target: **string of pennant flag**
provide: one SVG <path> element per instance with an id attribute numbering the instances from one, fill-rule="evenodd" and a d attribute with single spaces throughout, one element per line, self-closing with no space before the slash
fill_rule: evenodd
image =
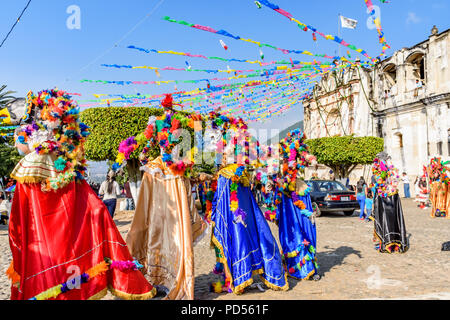
<path id="1" fill-rule="evenodd" d="M 270 2 L 266 0 L 259 0 L 259 3 L 275 11 L 289 19 L 291 21 L 295 23 L 305 32 L 309 30 L 313 32 L 313 38 L 317 34 L 321 36 L 325 39 L 335 41 L 341 45 L 346 47 L 359 53 L 373 62 L 378 61 L 374 58 L 370 57 L 366 51 L 344 41 L 346 40 L 337 37 L 339 36 L 328 35 L 321 32 L 316 28 L 312 26 L 302 22 L 295 18 L 294 18 L 292 14 L 282 9 L 277 5 Z M 364 0 L 367 1 L 371 0 Z"/>
<path id="2" fill-rule="evenodd" d="M 317 80 L 332 71 L 342 72 L 349 65 L 356 66 L 371 67 L 378 61 L 379 57 L 373 59 L 366 51 L 351 44 L 337 36 L 326 34 L 314 27 L 297 19 L 290 13 L 282 9 L 277 5 L 266 0 L 254 1 L 258 8 L 267 7 L 282 15 L 298 25 L 304 32 L 311 31 L 313 36 L 313 40 L 317 42 L 317 35 L 357 52 L 369 60 L 365 61 L 352 61 L 349 50 L 348 57 L 323 54 L 315 54 L 306 50 L 288 50 L 269 44 L 232 34 L 222 29 L 217 30 L 210 27 L 173 19 L 167 16 L 162 18 L 166 21 L 179 24 L 259 46 L 259 60 L 218 57 L 170 50 L 164 51 L 153 49 L 147 49 L 130 44 L 127 49 L 149 54 L 165 54 L 230 63 L 244 63 L 257 65 L 262 69 L 249 69 L 221 68 L 212 68 L 206 69 L 194 68 L 189 62 L 185 60 L 186 67 L 175 67 L 171 66 L 159 67 L 143 65 L 100 64 L 103 68 L 133 70 L 153 70 L 159 78 L 162 71 L 195 72 L 202 72 L 210 74 L 217 74 L 224 73 L 229 76 L 188 80 L 129 81 L 123 80 L 96 80 L 82 79 L 80 83 L 124 86 L 147 85 L 175 85 L 175 92 L 173 96 L 182 106 L 183 110 L 201 113 L 207 113 L 220 107 L 226 115 L 240 116 L 249 122 L 264 121 L 285 112 L 297 104 L 302 100 L 311 96 L 312 89 Z M 108 94 L 98 93 L 93 96 L 97 99 L 79 100 L 80 107 L 109 106 L 113 103 L 128 106 L 143 106 L 160 107 L 160 101 L 164 94 Z M 284 54 L 295 54 L 308 56 L 312 61 L 302 61 L 290 59 L 266 61 L 262 48 L 270 48 Z M 384 36 L 380 20 L 376 18 L 373 4 L 371 0 L 364 0 L 374 21 L 384 53 L 389 47 Z M 178 90 L 177 84 L 194 84 L 200 87 L 188 91 Z M 226 51 L 230 48 L 223 40 L 219 39 L 221 47 Z M 245 82 L 235 82 L 241 79 L 249 79 Z M 332 62 L 320 61 L 331 58 Z M 384 0 L 379 0 L 383 3 L 388 3 Z M 219 84 L 215 82 L 226 82 Z"/>

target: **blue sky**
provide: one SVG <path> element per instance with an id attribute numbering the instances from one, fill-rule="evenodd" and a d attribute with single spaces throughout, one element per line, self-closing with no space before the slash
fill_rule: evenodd
<path id="1" fill-rule="evenodd" d="M 160 50 L 169 50 L 224 57 L 255 60 L 259 58 L 258 47 L 244 42 L 164 21 L 163 16 L 226 30 L 232 34 L 288 49 L 308 50 L 314 53 L 333 55 L 337 54 L 338 45 L 319 36 L 317 42 L 313 42 L 311 32 L 304 32 L 281 15 L 266 7 L 258 10 L 253 0 L 131 0 L 127 1 L 95 0 L 33 0 L 30 6 L 0 52 L 0 84 L 7 84 L 9 89 L 17 91 L 17 96 L 24 96 L 29 89 L 35 91 L 54 87 L 82 94 L 81 99 L 93 99 L 92 93 L 125 94 L 156 94 L 174 91 L 173 85 L 149 86 L 120 86 L 79 83 L 81 79 L 104 80 L 174 80 L 207 78 L 208 74 L 164 71 L 159 79 L 152 70 L 118 70 L 101 67 L 101 63 L 116 64 L 184 67 L 187 59 L 194 68 L 208 68 L 225 69 L 228 63 L 167 55 L 149 55 L 124 48 L 129 45 Z M 420 1 L 416 0 L 392 0 L 387 4 L 372 0 L 381 10 L 381 20 L 387 41 L 393 48 L 386 53 L 419 43 L 429 36 L 431 28 L 435 25 L 442 31 L 450 27 L 449 12 L 450 2 L 445 0 Z M 376 30 L 371 30 L 365 25 L 368 17 L 364 0 L 314 1 L 273 0 L 282 8 L 299 20 L 315 27 L 324 33 L 338 35 L 338 13 L 359 21 L 357 30 L 343 29 L 342 36 L 345 41 L 365 50 L 372 56 L 377 56 L 381 51 Z M 4 37 L 28 0 L 2 1 L 0 13 L 0 39 Z M 255 123 L 254 128 L 284 128 L 302 119 L 302 110 L 300 105 L 291 109 L 283 115 L 263 124 Z M 71 4 L 81 8 L 81 30 L 71 30 L 66 27 L 66 21 L 70 15 L 66 11 Z M 266 60 L 276 60 L 289 58 L 307 61 L 303 56 L 296 55 L 288 56 L 265 47 L 264 52 Z M 161 1 L 163 1 L 149 18 L 132 30 Z M 228 64 L 231 68 L 248 69 L 249 64 Z M 230 48 L 226 52 L 219 44 L 221 38 Z M 187 85 L 178 85 L 178 89 L 192 89 Z M 113 45 L 123 38 L 118 47 Z M 358 53 L 352 52 L 354 58 Z"/>

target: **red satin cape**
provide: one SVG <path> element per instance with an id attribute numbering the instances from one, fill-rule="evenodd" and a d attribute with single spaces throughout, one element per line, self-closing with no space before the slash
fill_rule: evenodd
<path id="1" fill-rule="evenodd" d="M 51 288 L 67 281 L 78 272 L 82 273 L 102 262 L 106 258 L 118 261 L 133 260 L 124 241 L 106 207 L 85 181 L 71 183 L 58 191 L 42 192 L 40 183 L 30 184 L 17 183 L 10 216 L 9 237 L 13 260 L 14 271 L 20 276 L 20 287 L 13 285 L 11 291 L 11 300 L 29 299 Z M 108 287 L 116 296 L 127 299 L 149 299 L 155 294 L 155 290 L 140 271 L 120 271 L 116 269 L 110 269 L 105 273 L 95 277 L 80 285 L 79 289 L 73 289 L 54 298 L 60 300 L 83 300 L 102 296 Z"/>

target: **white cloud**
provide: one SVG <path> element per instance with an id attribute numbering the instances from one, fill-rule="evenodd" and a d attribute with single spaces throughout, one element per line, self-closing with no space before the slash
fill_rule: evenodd
<path id="1" fill-rule="evenodd" d="M 422 19 L 419 17 L 418 17 L 416 13 L 412 12 L 408 12 L 408 16 L 406 20 L 406 23 L 409 24 L 415 24 L 420 23 Z"/>

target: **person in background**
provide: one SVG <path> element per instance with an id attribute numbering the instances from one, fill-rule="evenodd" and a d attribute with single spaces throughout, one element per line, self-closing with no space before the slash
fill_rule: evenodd
<path id="1" fill-rule="evenodd" d="M 402 175 L 402 180 L 404 188 L 404 194 L 405 198 L 409 198 L 411 197 L 410 192 L 410 182 L 408 177 L 406 173 L 404 171 Z"/>
<path id="2" fill-rule="evenodd" d="M 428 208 L 429 192 L 427 182 L 427 180 L 425 176 L 422 176 L 418 184 L 419 190 L 419 195 L 418 199 L 420 204 L 419 205 L 420 208 L 425 210 Z"/>
<path id="3" fill-rule="evenodd" d="M 124 190 L 126 198 L 126 206 L 125 210 L 129 211 L 130 210 L 134 210 L 134 203 L 131 191 L 130 186 L 129 180 L 127 180 L 124 185 Z"/>
<path id="4" fill-rule="evenodd" d="M 197 185 L 193 183 L 192 186 L 191 190 L 192 196 L 192 197 L 194 201 L 197 200 Z"/>
<path id="5" fill-rule="evenodd" d="M 348 188 L 350 187 L 350 180 L 348 176 L 345 181 L 345 185 L 347 189 Z"/>
<path id="6" fill-rule="evenodd" d="M 7 222 L 9 218 L 9 214 L 11 209 L 11 204 L 7 196 L 5 199 L 5 197 L 2 193 L 0 196 L 1 203 L 0 201 L 0 211 L 1 217 L 0 224 L 5 225 L 9 224 Z"/>
<path id="7" fill-rule="evenodd" d="M 413 200 L 416 202 L 421 202 L 419 201 L 420 191 L 419 184 L 420 180 L 420 176 L 416 176 L 416 178 L 414 182 L 415 199 Z"/>
<path id="8" fill-rule="evenodd" d="M 376 178 L 373 174 L 371 177 L 370 190 L 372 191 L 373 195 L 374 199 L 375 198 L 377 193 L 376 184 L 377 183 Z"/>
<path id="9" fill-rule="evenodd" d="M 205 215 L 206 211 L 206 198 L 207 182 L 200 182 L 198 186 L 198 195 L 201 205 L 201 210 L 203 215 Z"/>
<path id="10" fill-rule="evenodd" d="M 107 208 L 112 218 L 113 218 L 115 212 L 117 201 L 117 196 L 120 195 L 120 189 L 119 185 L 115 180 L 115 173 L 111 170 L 108 174 L 106 180 L 100 185 L 99 195 L 103 197 L 103 201 Z"/>
<path id="11" fill-rule="evenodd" d="M 416 87 L 414 93 L 414 97 L 417 97 L 419 93 L 419 91 L 422 87 L 423 86 L 422 82 L 417 79 L 416 80 Z"/>
<path id="12" fill-rule="evenodd" d="M 369 217 L 370 218 L 372 214 L 373 200 L 373 195 L 372 190 L 368 189 L 365 201 L 366 215 L 366 219 L 364 220 L 368 222 L 370 221 Z"/>
<path id="13" fill-rule="evenodd" d="M 366 183 L 363 177 L 360 177 L 360 179 L 357 183 L 356 190 L 355 192 L 357 197 L 357 200 L 360 206 L 360 214 L 359 218 L 361 221 L 364 220 L 365 208 L 365 201 L 366 197 L 367 187 Z"/>
<path id="14" fill-rule="evenodd" d="M 332 169 L 331 171 L 330 169 L 329 174 L 329 180 L 335 180 L 335 175 Z"/>
<path id="15" fill-rule="evenodd" d="M 258 205 L 262 205 L 263 200 L 262 193 L 262 184 L 258 181 L 257 180 L 255 184 L 256 194 L 256 198 Z"/>

